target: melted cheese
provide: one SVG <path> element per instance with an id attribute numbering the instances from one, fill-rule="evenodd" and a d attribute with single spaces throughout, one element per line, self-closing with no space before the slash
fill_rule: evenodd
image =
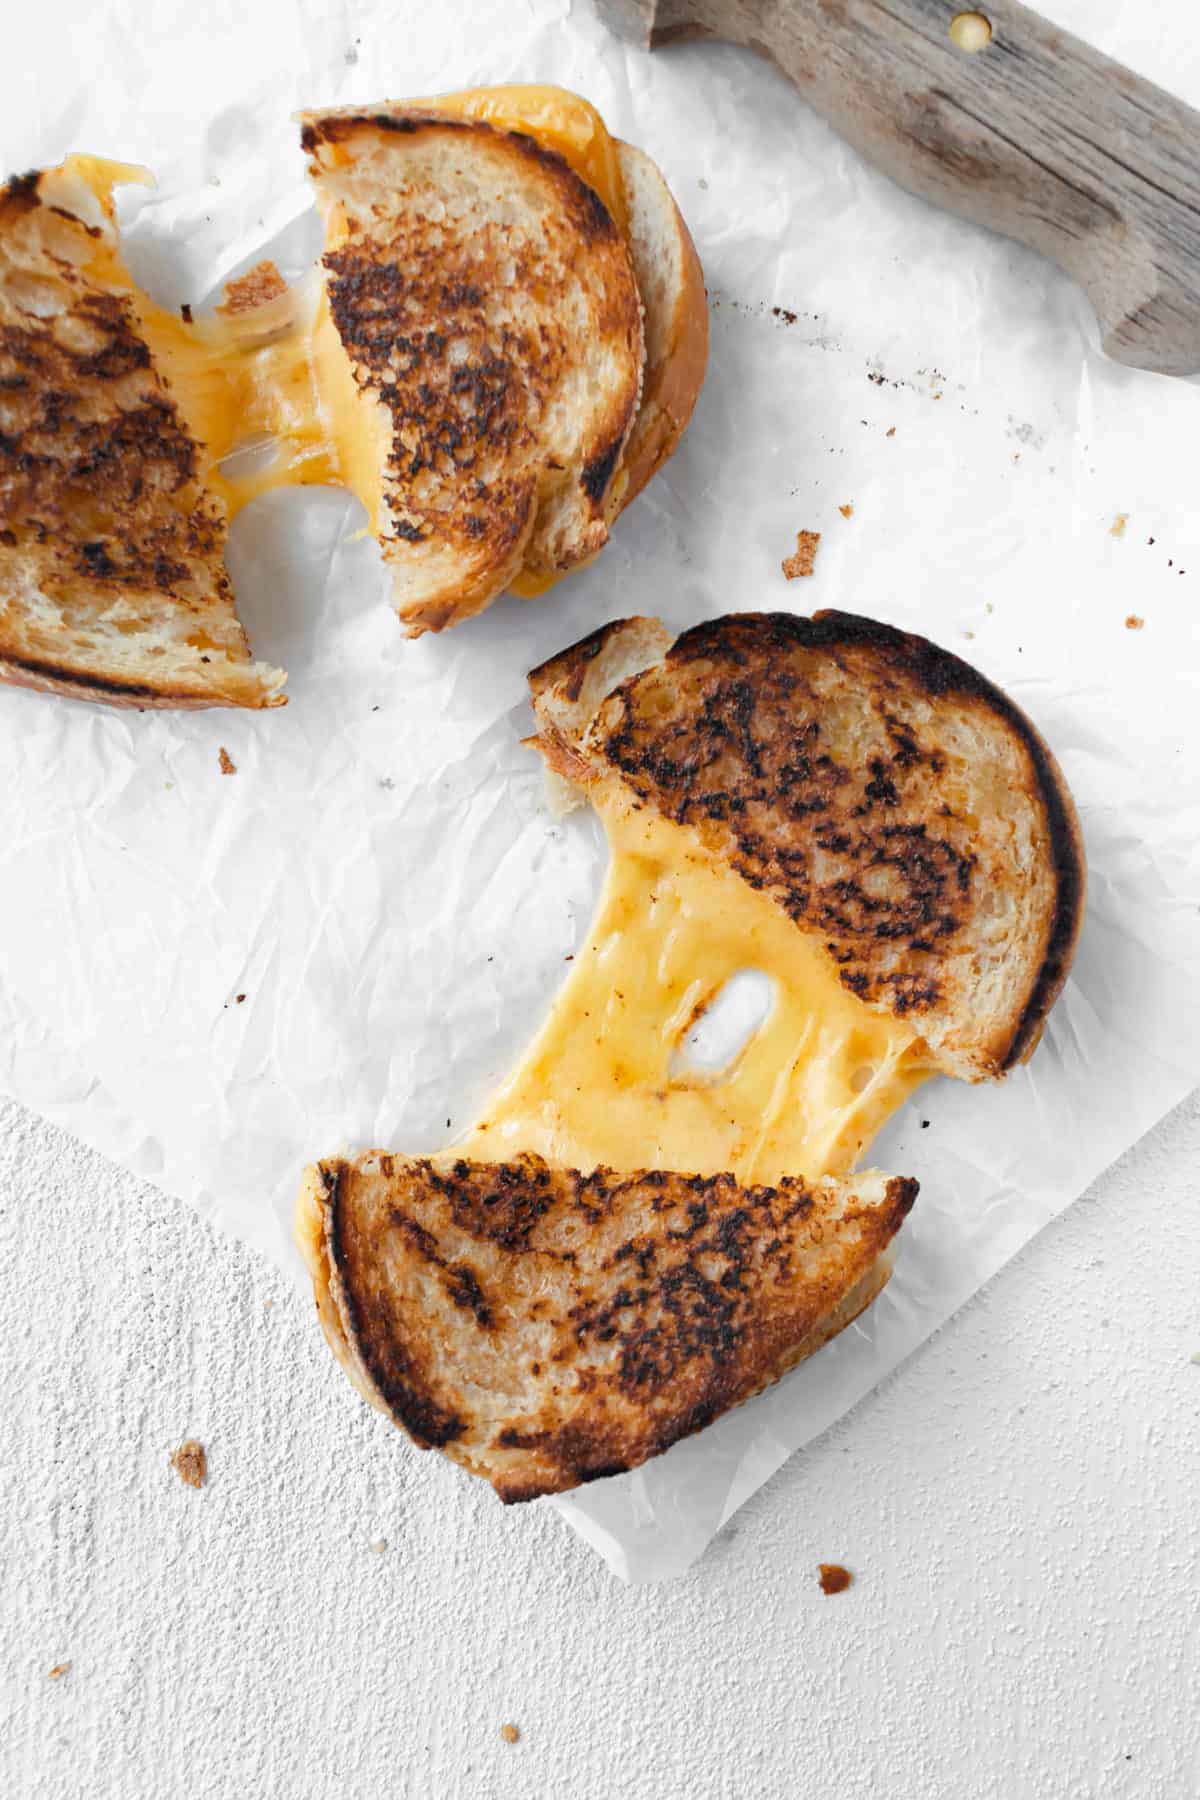
<path id="1" fill-rule="evenodd" d="M 110 242 L 99 241 L 92 272 L 112 290 L 125 292 L 159 371 L 203 452 L 205 480 L 224 500 L 231 517 L 252 500 L 275 488 L 300 484 L 328 484 L 348 486 L 366 508 L 371 529 L 378 528 L 385 443 L 374 409 L 359 393 L 331 317 L 323 286 L 316 274 L 246 310 L 219 312 L 190 322 L 167 311 L 138 289 Z M 111 218 L 113 186 L 144 174 L 93 157 L 68 157 L 64 172 L 83 178 Z"/>
<path id="2" fill-rule="evenodd" d="M 455 1148 L 468 1157 L 500 1161 L 527 1150 L 571 1167 L 659 1168 L 704 1175 L 728 1170 L 744 1183 L 846 1173 L 890 1115 L 930 1071 L 927 1050 L 911 1026 L 875 1013 L 841 985 L 820 947 L 765 896 L 706 853 L 685 829 L 618 800 L 603 811 L 612 858 L 598 916 L 545 1026 L 478 1126 Z M 730 1066 L 714 1075 L 671 1073 L 675 1052 L 696 1020 L 735 973 L 755 968 L 772 977 L 773 1009 Z"/>
<path id="3" fill-rule="evenodd" d="M 319 273 L 249 309 L 219 312 L 190 322 L 167 312 L 137 288 L 110 241 L 98 239 L 92 272 L 112 290 L 125 292 L 156 365 L 203 454 L 202 477 L 225 502 L 230 519 L 251 501 L 279 487 L 304 484 L 345 485 L 367 511 L 369 530 L 379 535 L 383 479 L 391 439 L 387 412 L 360 392 L 335 328 Z M 548 85 L 515 85 L 458 92 L 404 104 L 438 114 L 470 118 L 525 133 L 559 154 L 593 188 L 623 231 L 627 230 L 627 212 L 616 147 L 594 106 L 568 91 Z M 152 180 L 145 170 L 84 155 L 69 156 L 59 173 L 68 185 L 82 181 L 111 220 L 115 185 Z M 525 597 L 545 592 L 559 575 L 522 573 L 511 586 Z M 336 208 L 326 216 L 327 245 L 334 248 L 346 230 Z"/>

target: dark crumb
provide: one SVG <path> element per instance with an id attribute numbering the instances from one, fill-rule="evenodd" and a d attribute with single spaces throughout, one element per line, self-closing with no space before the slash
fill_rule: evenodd
<path id="1" fill-rule="evenodd" d="M 886 384 L 887 378 L 881 372 L 873 371 L 869 371 L 866 378 L 874 385 L 881 387 Z"/>
<path id="2" fill-rule="evenodd" d="M 206 1451 L 197 1440 L 187 1439 L 171 1454 L 170 1463 L 183 1483 L 195 1489 L 200 1489 L 205 1485 L 207 1474 Z"/>
<path id="3" fill-rule="evenodd" d="M 520 1737 L 520 1730 L 515 1724 L 507 1723 L 500 1726 L 500 1735 L 504 1742 L 511 1745 L 517 1743 Z"/>
<path id="4" fill-rule="evenodd" d="M 64 1661 L 53 1666 L 47 1673 L 47 1678 L 51 1680 L 58 1680 L 70 1672 L 73 1664 L 69 1661 Z"/>
<path id="5" fill-rule="evenodd" d="M 1149 536 L 1146 543 L 1150 546 L 1154 545 L 1156 541 L 1154 536 Z"/>
<path id="6" fill-rule="evenodd" d="M 246 994 L 243 992 L 237 994 L 235 998 L 237 1004 L 243 1004 L 246 998 Z"/>
<path id="7" fill-rule="evenodd" d="M 448 1117 L 446 1121 L 446 1128 L 449 1129 L 451 1128 L 451 1118 Z"/>
<path id="8" fill-rule="evenodd" d="M 788 580 L 812 576 L 814 561 L 821 533 L 801 529 L 797 534 L 795 554 L 785 559 L 782 564 L 783 573 Z"/>
<path id="9" fill-rule="evenodd" d="M 786 325 L 791 326 L 797 322 L 798 314 L 795 312 L 779 306 L 773 306 L 772 311 L 774 316 L 781 319 Z"/>
<path id="10" fill-rule="evenodd" d="M 927 1119 L 920 1120 L 921 1129 L 929 1129 L 931 1121 Z"/>
<path id="11" fill-rule="evenodd" d="M 180 310 L 182 319 L 184 323 L 190 325 L 193 321 L 193 313 L 191 305 L 187 303 L 182 303 Z"/>
<path id="12" fill-rule="evenodd" d="M 885 435 L 888 438 L 893 438 L 896 434 L 896 428 L 894 425 L 889 428 Z"/>
<path id="13" fill-rule="evenodd" d="M 843 1591 L 850 1586 L 854 1576 L 842 1565 L 821 1563 L 819 1567 L 819 1579 L 822 1592 L 827 1595 L 835 1594 Z"/>
<path id="14" fill-rule="evenodd" d="M 564 956 L 564 961 L 569 962 L 573 961 L 574 959 L 573 953 L 569 953 Z"/>
<path id="15" fill-rule="evenodd" d="M 219 750 L 219 762 L 220 770 L 223 775 L 232 775 L 237 772 L 236 767 L 225 747 L 221 746 Z"/>
<path id="16" fill-rule="evenodd" d="M 1145 621 L 1142 617 L 1134 614 L 1130 614 L 1124 619 L 1125 627 L 1130 630 L 1139 630 L 1143 629 Z"/>

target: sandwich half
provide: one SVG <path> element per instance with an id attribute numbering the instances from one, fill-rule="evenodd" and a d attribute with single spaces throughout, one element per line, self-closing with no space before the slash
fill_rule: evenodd
<path id="1" fill-rule="evenodd" d="M 423 1447 L 433 1446 L 489 1482 L 506 1503 L 530 1499 L 637 1466 L 780 1377 L 852 1321 L 880 1291 L 890 1272 L 894 1238 L 916 1195 L 916 1182 L 871 1172 L 847 1179 L 746 1187 L 727 1174 L 699 1178 L 661 1171 L 563 1170 L 530 1155 L 503 1164 L 374 1154 L 352 1161 L 327 1161 L 307 1172 L 296 1226 L 327 1338 L 357 1388 Z"/>
<path id="2" fill-rule="evenodd" d="M 514 87 L 303 115 L 302 137 L 326 223 L 325 271 L 330 314 L 356 380 L 378 450 L 376 494 L 368 496 L 401 619 L 411 635 L 444 628 L 478 612 L 508 587 L 532 595 L 600 551 L 617 511 L 637 494 L 677 444 L 694 406 L 707 358 L 707 313 L 702 274 L 692 241 L 662 177 L 648 156 L 610 138 L 593 107 L 558 88 Z"/>
<path id="3" fill-rule="evenodd" d="M 728 616 L 672 638 L 655 619 L 610 624 L 531 674 L 537 738 L 560 800 L 590 802 L 602 817 L 612 854 L 597 916 L 545 1025 L 473 1129 L 445 1155 L 416 1159 L 381 1152 L 319 1164 L 306 1176 L 297 1224 L 327 1338 L 361 1389 L 423 1445 L 435 1444 L 516 1499 L 631 1467 L 760 1389 L 841 1329 L 883 1286 L 916 1183 L 854 1170 L 884 1121 L 929 1074 L 994 1080 L 1031 1054 L 1068 970 L 1083 913 L 1085 863 L 1072 800 L 1052 755 L 1026 716 L 975 670 L 925 640 L 866 619 L 829 614 Z M 746 970 L 770 982 L 768 1008 L 712 1067 L 685 1055 L 698 1024 Z"/>
<path id="4" fill-rule="evenodd" d="M 223 563 L 228 519 L 226 501 L 210 477 L 208 453 L 157 349 L 153 306 L 140 295 L 118 255 L 112 188 L 117 180 L 146 180 L 144 172 L 75 156 L 57 169 L 16 179 L 0 190 L 0 680 L 76 697 L 135 707 L 275 706 L 283 703 L 284 672 L 252 660 Z"/>

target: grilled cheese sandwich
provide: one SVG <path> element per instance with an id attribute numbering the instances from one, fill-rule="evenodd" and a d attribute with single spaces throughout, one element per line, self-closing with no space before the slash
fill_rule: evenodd
<path id="1" fill-rule="evenodd" d="M 633 1467 L 760 1389 L 843 1329 L 882 1288 L 916 1183 L 853 1168 L 877 1130 L 930 1072 L 993 1078 L 1030 1054 L 1069 965 L 1082 915 L 1084 872 L 1078 828 L 1062 775 L 1029 721 L 978 673 L 926 641 L 850 615 L 742 615 L 703 624 L 674 642 L 655 620 L 607 625 L 530 675 L 539 749 L 558 788 L 600 812 L 612 858 L 596 922 L 544 1028 L 474 1130 L 438 1157 L 412 1158 L 381 1151 L 325 1161 L 306 1173 L 295 1224 L 327 1340 L 362 1392 L 411 1434 L 489 1479 L 504 1500 L 522 1500 Z M 679 1067 L 678 1052 L 697 1015 L 743 969 L 765 971 L 774 986 L 768 1014 L 727 1066 L 712 1074 Z"/>

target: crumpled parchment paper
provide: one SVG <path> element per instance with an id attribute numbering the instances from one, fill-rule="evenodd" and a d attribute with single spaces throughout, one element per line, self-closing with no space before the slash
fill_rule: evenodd
<path id="1" fill-rule="evenodd" d="M 778 1387 L 651 1464 L 557 1503 L 620 1575 L 640 1581 L 678 1572 L 778 1465 L 867 1392 L 1200 1079 L 1200 690 L 1195 619 L 1200 605 L 1199 388 L 1106 363 L 1076 290 L 1035 256 L 915 202 L 847 151 L 769 66 L 730 47 L 690 45 L 648 57 L 613 42 L 584 4 L 182 4 L 25 7 L 7 25 L 0 164 L 9 173 L 81 148 L 151 165 L 159 191 L 125 196 L 130 261 L 164 301 L 198 303 L 269 245 L 294 274 L 318 243 L 290 113 L 299 106 L 535 78 L 577 87 L 666 170 L 696 236 L 712 295 L 711 373 L 684 448 L 627 516 L 598 563 L 537 602 L 506 599 L 469 627 L 412 645 L 400 636 L 356 504 L 329 490 L 274 495 L 236 522 L 229 562 L 257 653 L 290 669 L 290 706 L 273 714 L 137 715 L 0 691 L 1 1082 L 10 1092 L 281 1261 L 301 1165 L 345 1146 L 443 1146 L 470 1122 L 541 1020 L 598 896 L 605 851 L 594 819 L 550 817 L 535 755 L 523 749 L 526 670 L 605 619 L 650 610 L 677 628 L 729 609 L 847 607 L 923 631 L 976 663 L 1016 695 L 1054 746 L 1079 802 L 1091 863 L 1090 909 L 1075 972 L 1034 1061 L 998 1090 L 933 1083 L 890 1126 L 868 1160 L 921 1179 L 894 1281 L 864 1319 Z M 1200 105 L 1200 38 L 1185 0 L 1155 8 L 1055 0 L 1053 15 Z M 801 526 L 823 533 L 813 578 L 787 585 L 779 570 Z"/>

